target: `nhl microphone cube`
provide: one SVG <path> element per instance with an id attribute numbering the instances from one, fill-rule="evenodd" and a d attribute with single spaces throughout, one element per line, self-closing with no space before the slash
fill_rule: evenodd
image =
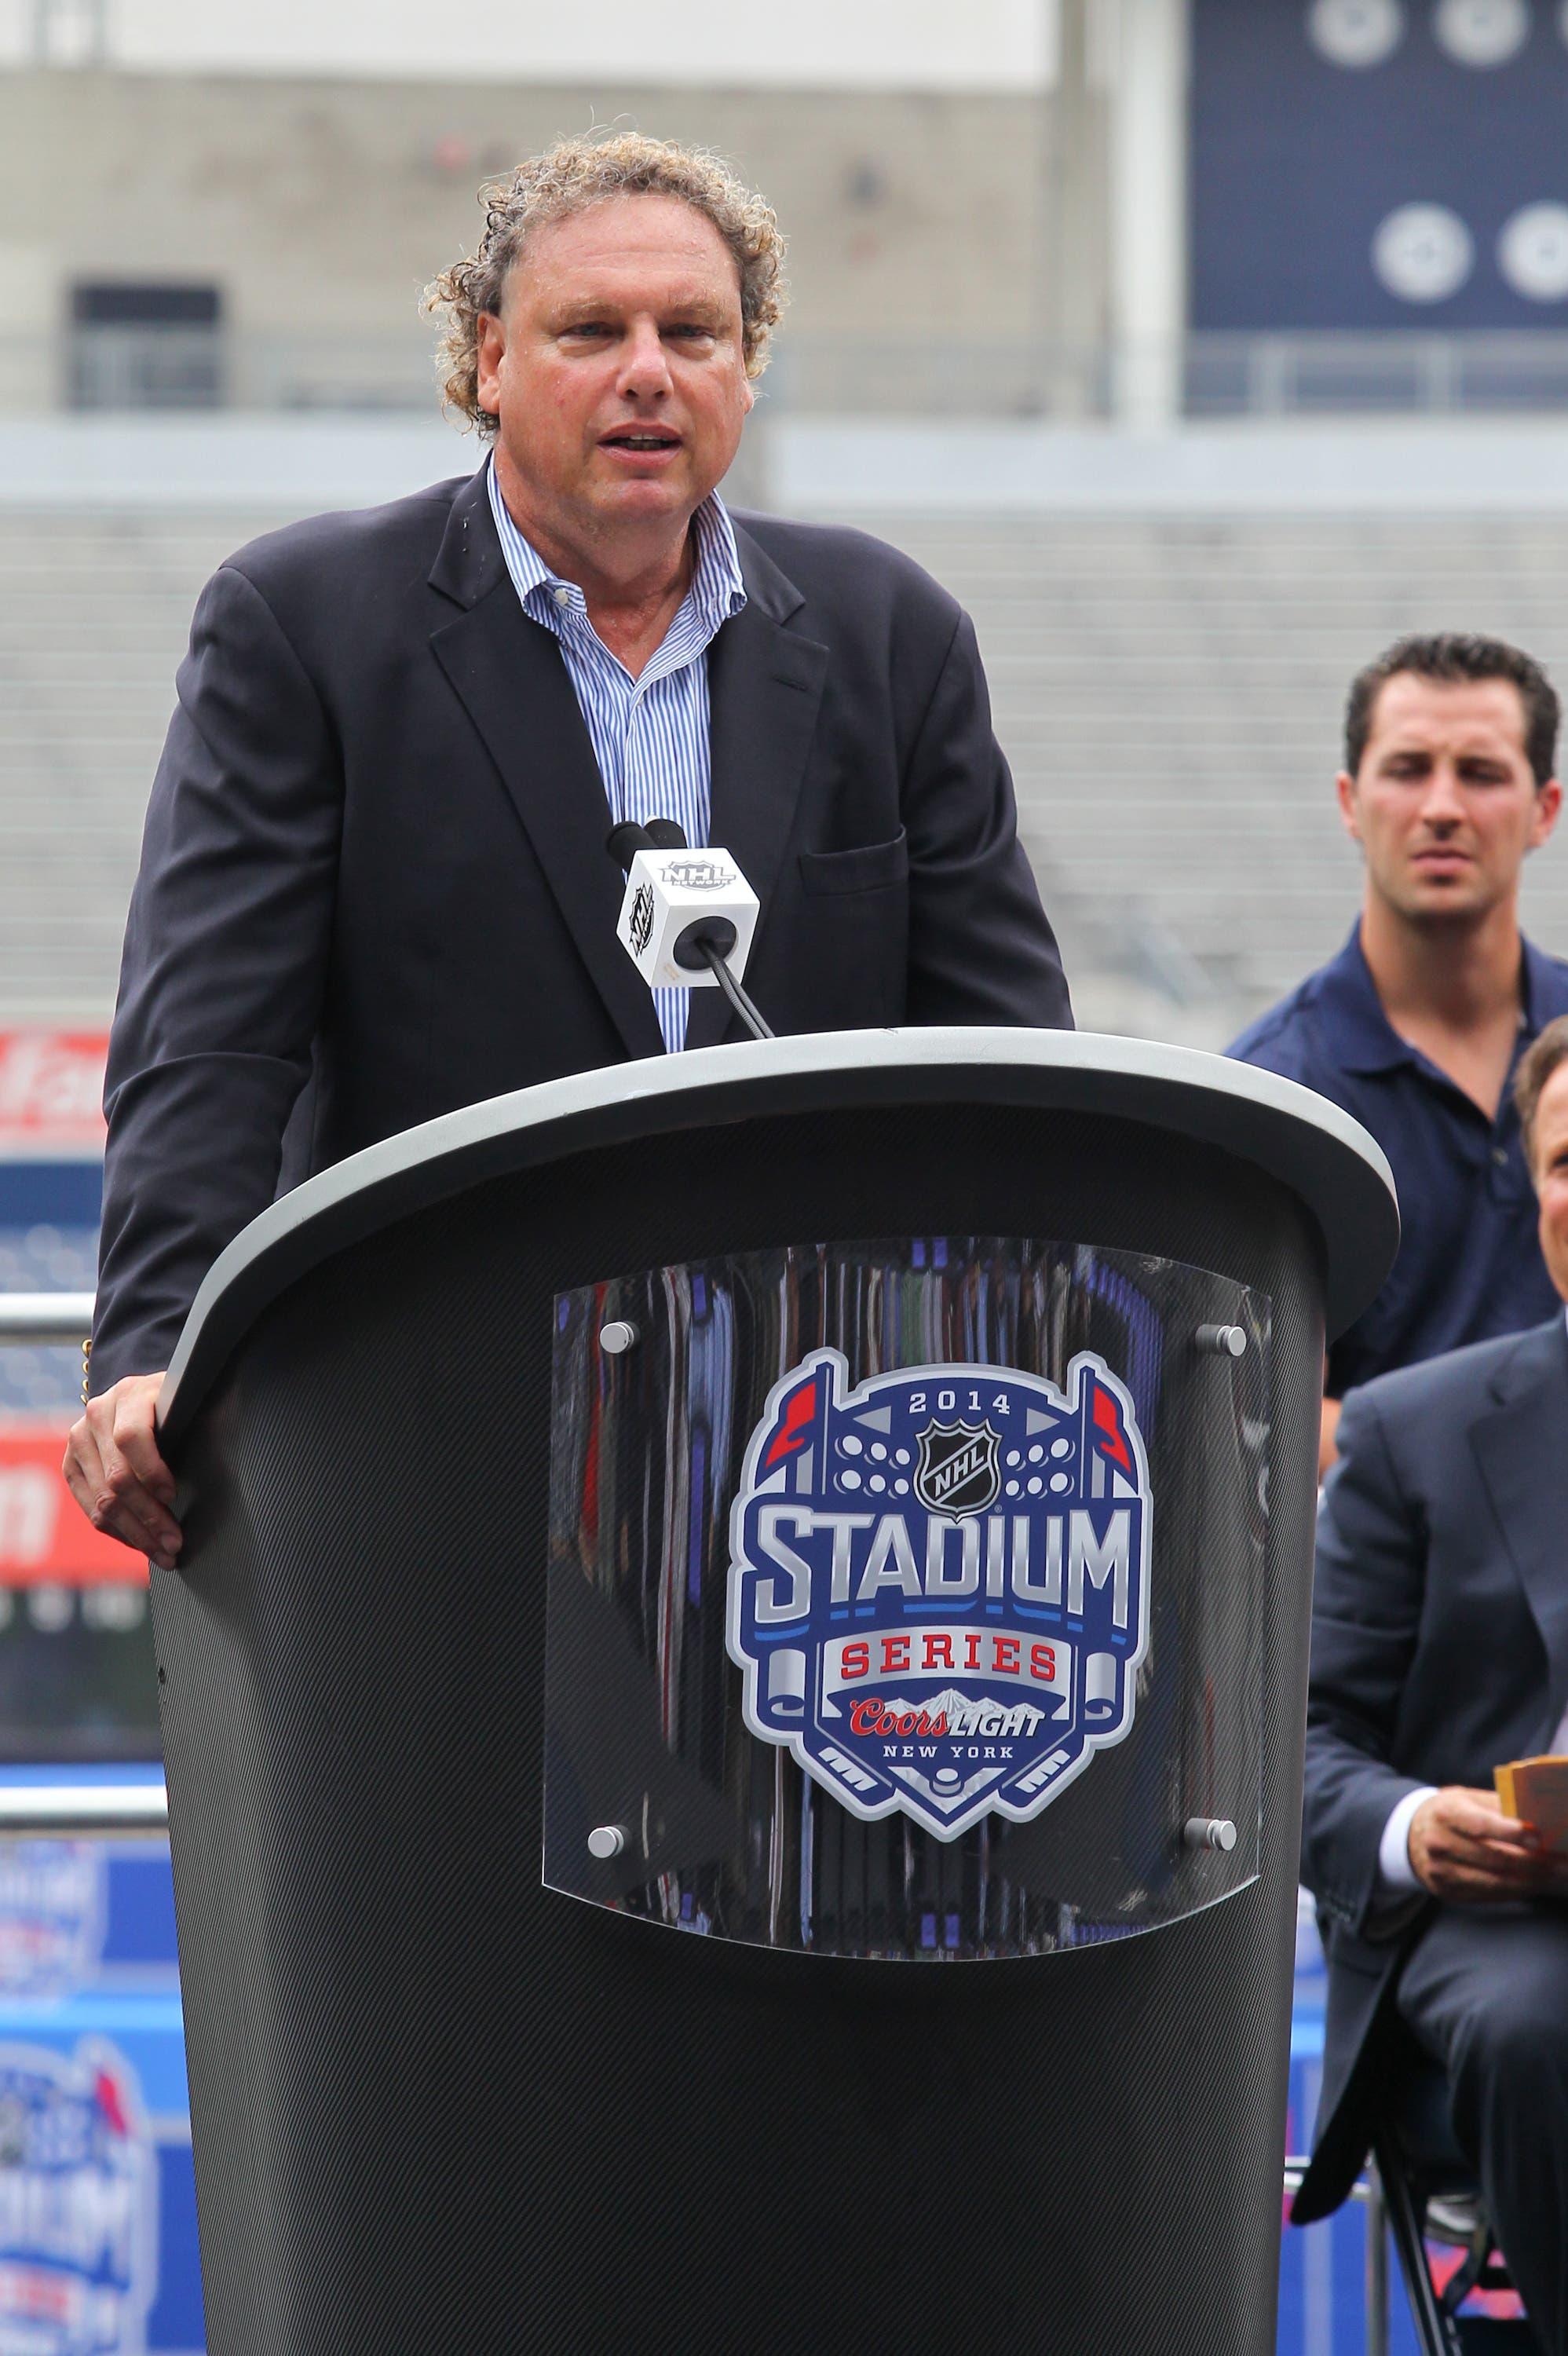
<path id="1" fill-rule="evenodd" d="M 619 937 L 649 988 L 718 987 L 716 977 L 705 963 L 683 964 L 677 959 L 677 945 L 691 926 L 727 924 L 734 928 L 733 946 L 722 952 L 735 979 L 742 979 L 759 911 L 757 897 L 729 854 L 722 850 L 638 851 L 630 868 L 618 926 Z"/>

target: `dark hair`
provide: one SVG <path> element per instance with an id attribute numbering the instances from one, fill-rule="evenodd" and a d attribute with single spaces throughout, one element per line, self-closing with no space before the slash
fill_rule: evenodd
<path id="1" fill-rule="evenodd" d="M 1355 676 L 1350 687 L 1345 715 L 1345 767 L 1352 776 L 1358 774 L 1366 751 L 1376 701 L 1384 683 L 1403 672 L 1448 683 L 1503 679 L 1518 689 L 1524 710 L 1526 749 L 1538 787 L 1554 776 L 1560 712 L 1559 698 L 1540 665 L 1519 649 L 1499 639 L 1456 632 L 1403 637 Z"/>
<path id="2" fill-rule="evenodd" d="M 1541 1095 L 1552 1076 L 1568 1059 L 1568 1014 L 1552 1019 L 1541 1031 L 1523 1055 L 1513 1080 L 1513 1098 L 1519 1114 L 1525 1158 L 1533 1178 L 1534 1170 L 1534 1125 Z"/>

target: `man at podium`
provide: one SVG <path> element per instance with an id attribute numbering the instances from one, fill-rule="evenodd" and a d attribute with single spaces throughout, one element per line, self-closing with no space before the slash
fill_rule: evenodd
<path id="1" fill-rule="evenodd" d="M 864 535 L 728 511 L 720 497 L 782 308 L 782 241 L 771 209 L 707 155 L 626 134 L 564 141 L 490 190 L 479 249 L 438 279 L 448 400 L 490 446 L 478 471 L 377 510 L 317 518 L 261 539 L 223 564 L 201 595 L 149 811 L 109 1056 L 104 1216 L 88 1408 L 70 1436 L 65 1475 L 93 1523 L 167 1566 L 181 1543 L 154 1421 L 163 1372 L 200 1280 L 225 1244 L 281 1191 L 377 1140 L 464 1104 L 607 1063 L 719 1042 L 730 1019 L 719 991 L 648 993 L 614 937 L 622 881 L 603 848 L 613 824 L 662 816 L 732 854 L 763 905 L 747 985 L 780 1033 L 942 1022 L 1070 1026 L 1063 972 L 1021 846 L 971 624 L 954 601 L 911 562 Z"/>

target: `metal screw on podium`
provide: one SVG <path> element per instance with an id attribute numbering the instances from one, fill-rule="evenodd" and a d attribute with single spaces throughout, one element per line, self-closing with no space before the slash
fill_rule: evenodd
<path id="1" fill-rule="evenodd" d="M 626 1846 L 626 1834 L 624 1826 L 613 1825 L 596 1826 L 588 1836 L 587 1846 L 591 1855 L 599 1860 L 609 1860 L 622 1853 Z"/>
<path id="2" fill-rule="evenodd" d="M 607 1355 L 619 1355 L 633 1348 L 638 1338 L 637 1327 L 630 1322 L 617 1320 L 608 1322 L 602 1327 L 599 1338 L 601 1349 Z"/>
<path id="3" fill-rule="evenodd" d="M 1246 1333 L 1242 1327 L 1229 1324 L 1203 1324 L 1198 1328 L 1195 1336 L 1196 1346 L 1201 1352 L 1237 1359 L 1245 1353 L 1248 1344 Z"/>
<path id="4" fill-rule="evenodd" d="M 1184 1827 L 1183 1837 L 1186 1846 L 1196 1849 L 1231 1852 L 1236 1845 L 1237 1832 L 1234 1823 L 1227 1819 L 1195 1817 L 1188 1820 Z"/>

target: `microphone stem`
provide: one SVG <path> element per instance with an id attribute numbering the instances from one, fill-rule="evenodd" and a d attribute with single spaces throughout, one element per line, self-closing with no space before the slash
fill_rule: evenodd
<path id="1" fill-rule="evenodd" d="M 696 945 L 731 1006 L 756 1039 L 773 1039 L 775 1035 L 731 969 L 725 958 L 709 941 L 699 941 Z"/>

